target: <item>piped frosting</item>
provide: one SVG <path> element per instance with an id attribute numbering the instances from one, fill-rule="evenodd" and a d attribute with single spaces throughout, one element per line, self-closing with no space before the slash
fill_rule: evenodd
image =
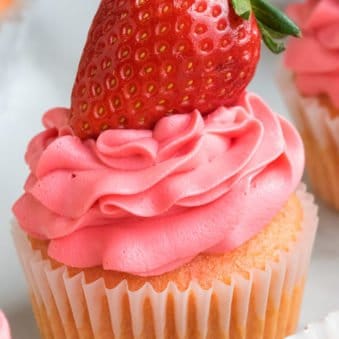
<path id="1" fill-rule="evenodd" d="M 108 270 L 116 270 L 143 276 L 162 274 L 188 262 L 201 253 L 218 254 L 233 250 L 257 234 L 283 206 L 300 181 L 304 164 L 304 155 L 301 141 L 295 129 L 285 120 L 270 110 L 259 97 L 248 93 L 232 108 L 220 107 L 205 118 L 197 110 L 189 114 L 174 115 L 162 118 L 153 130 L 109 130 L 102 133 L 97 140 L 80 140 L 65 127 L 68 111 L 64 109 L 55 109 L 46 113 L 43 121 L 46 129 L 32 140 L 28 147 L 26 159 L 31 171 L 25 186 L 25 193 L 14 205 L 14 212 L 22 228 L 35 237 L 49 240 L 49 255 L 56 260 L 70 266 L 85 268 L 99 265 Z"/>

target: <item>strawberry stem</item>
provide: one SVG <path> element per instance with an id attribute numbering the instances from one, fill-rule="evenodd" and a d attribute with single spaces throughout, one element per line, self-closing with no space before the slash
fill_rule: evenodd
<path id="1" fill-rule="evenodd" d="M 283 42 L 279 41 L 289 35 L 297 37 L 301 37 L 301 32 L 298 26 L 285 14 L 265 0 L 232 0 L 232 5 L 237 15 L 247 20 L 249 19 L 251 13 L 253 13 L 258 23 L 258 26 L 261 32 L 264 43 L 273 53 L 281 53 L 285 48 Z"/>

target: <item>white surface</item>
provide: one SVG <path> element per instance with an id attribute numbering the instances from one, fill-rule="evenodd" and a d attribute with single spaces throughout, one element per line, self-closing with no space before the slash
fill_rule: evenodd
<path id="1" fill-rule="evenodd" d="M 339 333 L 339 311 L 330 314 L 322 321 L 315 323 L 310 324 L 306 329 L 299 333 L 295 335 L 289 337 L 286 339 L 338 339 Z"/>
<path id="2" fill-rule="evenodd" d="M 11 205 L 20 194 L 27 174 L 23 158 L 28 140 L 41 129 L 40 119 L 44 111 L 54 106 L 67 106 L 81 48 L 84 42 L 89 23 L 99 0 L 36 0 L 35 5 L 25 13 L 24 23 L 16 45 L 14 42 L 8 47 L 11 52 L 10 65 L 6 72 L 0 65 L 0 157 L 1 161 L 0 184 L 0 215 L 2 223 L 0 230 L 0 306 L 6 313 L 11 324 L 14 339 L 34 339 L 38 337 L 28 301 L 24 280 L 10 235 Z M 321 204 L 320 213 L 321 220 L 302 311 L 301 325 L 321 319 L 329 312 L 339 308 L 339 216 Z M 288 116 L 274 82 L 274 70 L 277 59 L 264 50 L 260 66 L 251 88 L 264 97 L 274 110 Z M 5 73 L 8 75 L 6 86 L 2 87 Z"/>

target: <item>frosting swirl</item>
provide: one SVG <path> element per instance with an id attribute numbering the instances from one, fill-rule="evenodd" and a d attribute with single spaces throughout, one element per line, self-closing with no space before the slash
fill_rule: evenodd
<path id="1" fill-rule="evenodd" d="M 288 122 L 274 113 L 255 95 L 246 93 L 237 106 L 230 108 L 220 107 L 204 119 L 198 111 L 162 118 L 153 130 L 108 130 L 101 134 L 97 140 L 81 140 L 64 127 L 67 110 L 57 109 L 47 112 L 44 118 L 46 130 L 34 138 L 29 145 L 25 156 L 32 172 L 25 185 L 25 193 L 15 204 L 13 210 L 22 228 L 35 237 L 49 240 L 49 256 L 69 266 L 86 267 L 101 265 L 106 269 L 121 271 L 143 276 L 162 274 L 190 261 L 200 253 L 223 253 L 232 250 L 258 233 L 278 212 L 299 183 L 303 169 L 303 148 L 298 134 Z"/>
<path id="2" fill-rule="evenodd" d="M 292 70 L 295 76 L 296 84 L 301 93 L 307 96 L 312 96 L 322 94 L 327 94 L 335 106 L 339 108 L 339 6 L 338 0 L 308 0 L 301 4 L 293 4 L 288 7 L 288 13 L 296 22 L 301 28 L 303 35 L 302 39 L 291 39 L 285 54 L 285 63 L 287 67 Z"/>

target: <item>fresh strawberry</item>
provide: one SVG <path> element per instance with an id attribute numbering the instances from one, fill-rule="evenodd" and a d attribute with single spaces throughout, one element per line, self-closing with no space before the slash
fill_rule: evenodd
<path id="1" fill-rule="evenodd" d="M 82 138 L 96 137 L 104 130 L 114 128 L 151 129 L 161 117 L 175 113 L 185 113 L 197 109 L 205 115 L 220 105 L 232 105 L 244 90 L 254 75 L 260 52 L 261 37 L 258 27 L 254 9 L 257 2 L 262 9 L 261 0 L 231 0 L 185 0 L 102 0 L 89 32 L 88 39 L 80 63 L 72 95 L 70 124 L 75 134 Z M 272 27 L 260 19 L 259 23 L 265 42 L 272 48 L 281 49 L 271 38 L 271 33 L 289 33 Z"/>

